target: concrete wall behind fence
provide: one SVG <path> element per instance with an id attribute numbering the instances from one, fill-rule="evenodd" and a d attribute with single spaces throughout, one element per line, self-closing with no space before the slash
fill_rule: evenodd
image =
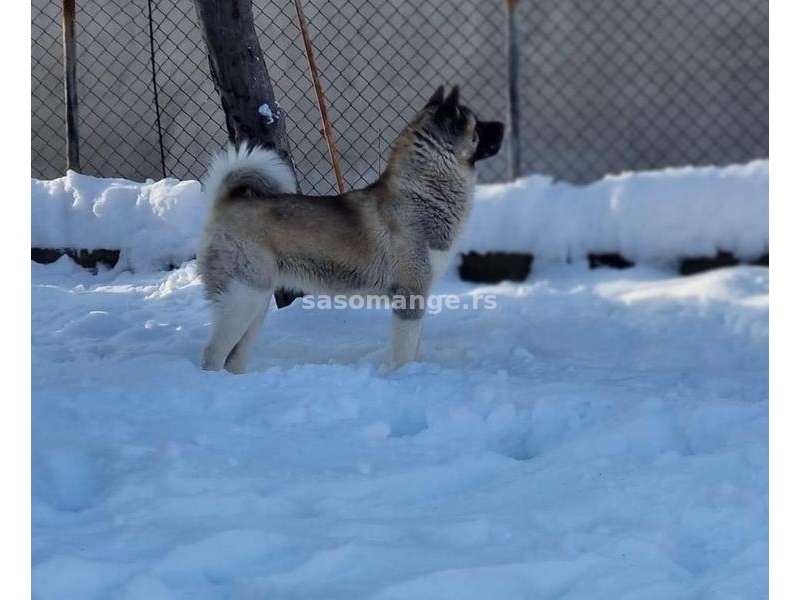
<path id="1" fill-rule="evenodd" d="M 768 2 L 762 0 L 518 0 L 515 11 L 519 42 L 520 142 L 522 173 L 538 172 L 581 184 L 613 172 L 688 164 L 728 164 L 768 155 Z M 464 98 L 482 117 L 507 120 L 509 89 L 505 9 L 503 1 L 350 0 L 331 2 L 305 0 L 305 6 L 348 184 L 356 187 L 373 180 L 385 164 L 386 149 L 406 121 L 440 82 L 461 84 Z M 77 18 L 81 159 L 85 173 L 138 179 L 163 177 L 199 178 L 211 153 L 225 142 L 224 118 L 208 74 L 206 58 L 191 0 L 152 2 L 152 54 L 147 1 L 77 1 Z M 329 194 L 335 189 L 292 3 L 255 0 L 254 10 L 270 74 L 285 114 L 303 191 Z M 63 103 L 59 4 L 48 0 L 32 0 L 32 177 L 51 178 L 64 174 Z M 481 181 L 504 181 L 509 171 L 508 145 L 499 156 L 481 164 Z M 156 123 L 155 99 L 160 106 L 160 128 Z"/>

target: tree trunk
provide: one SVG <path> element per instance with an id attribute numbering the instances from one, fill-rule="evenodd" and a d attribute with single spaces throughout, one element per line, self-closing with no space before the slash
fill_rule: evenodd
<path id="1" fill-rule="evenodd" d="M 255 143 L 273 149 L 295 169 L 289 146 L 284 113 L 276 101 L 271 83 L 255 28 L 252 9 L 252 0 L 193 0 L 208 54 L 211 78 L 220 97 L 230 141 L 236 144 L 246 141 Z M 277 290 L 275 295 L 278 307 L 286 306 L 298 296 L 286 290 Z"/>
<path id="2" fill-rule="evenodd" d="M 208 53 L 210 73 L 224 110 L 229 139 L 236 144 L 246 140 L 274 149 L 283 157 L 292 163 L 284 116 L 275 99 L 273 90 L 254 25 L 251 0 L 193 0 Z"/>

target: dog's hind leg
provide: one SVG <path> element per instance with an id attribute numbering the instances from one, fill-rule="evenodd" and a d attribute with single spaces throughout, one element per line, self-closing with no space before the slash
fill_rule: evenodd
<path id="1" fill-rule="evenodd" d="M 254 319 L 228 356 L 225 363 L 225 369 L 230 372 L 236 374 L 240 374 L 246 372 L 249 353 L 252 346 L 260 330 L 267 313 L 270 301 L 271 293 L 265 293 L 262 307 Z"/>
<path id="2" fill-rule="evenodd" d="M 235 280 L 231 280 L 226 287 L 225 291 L 214 301 L 212 311 L 212 331 L 208 342 L 203 351 L 201 362 L 201 367 L 205 370 L 219 370 L 224 367 L 235 346 L 240 342 L 258 317 L 264 309 L 264 303 L 270 299 L 266 291 L 255 288 Z"/>

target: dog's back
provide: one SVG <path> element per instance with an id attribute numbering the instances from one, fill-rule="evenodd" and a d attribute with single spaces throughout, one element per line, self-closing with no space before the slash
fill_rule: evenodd
<path id="1" fill-rule="evenodd" d="M 310 293 L 327 293 L 384 292 L 388 286 L 386 263 L 389 217 L 386 209 L 389 199 L 381 185 L 375 185 L 338 196 L 307 196 L 293 193 L 294 179 L 288 166 L 272 151 L 259 148 L 243 150 L 229 148 L 214 159 L 205 182 L 205 189 L 213 200 L 198 254 L 198 262 L 208 298 L 215 301 L 233 278 L 259 289 L 268 290 L 284 286 Z"/>

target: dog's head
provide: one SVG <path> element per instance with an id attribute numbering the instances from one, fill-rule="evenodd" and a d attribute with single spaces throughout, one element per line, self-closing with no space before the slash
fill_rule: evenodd
<path id="1" fill-rule="evenodd" d="M 459 86 L 454 87 L 446 97 L 444 86 L 439 86 L 423 108 L 410 123 L 408 131 L 414 139 L 414 145 L 420 148 L 428 146 L 427 150 L 451 154 L 458 160 L 472 167 L 476 161 L 496 155 L 501 146 L 504 130 L 503 122 L 479 120 L 473 111 L 460 102 Z"/>

